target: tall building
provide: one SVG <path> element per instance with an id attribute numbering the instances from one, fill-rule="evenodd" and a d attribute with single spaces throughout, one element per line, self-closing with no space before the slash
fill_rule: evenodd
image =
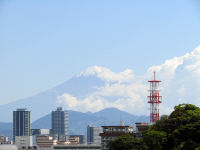
<path id="1" fill-rule="evenodd" d="M 13 140 L 15 143 L 15 136 L 29 136 L 31 135 L 30 130 L 30 111 L 26 111 L 28 110 L 24 108 L 22 109 L 18 109 L 15 111 L 13 111 Z"/>
<path id="2" fill-rule="evenodd" d="M 101 143 L 101 137 L 99 135 L 101 132 L 101 128 L 100 127 L 96 127 L 90 126 L 88 124 L 87 131 L 87 143 L 90 144 L 95 144 L 100 145 Z"/>
<path id="3" fill-rule="evenodd" d="M 65 110 L 61 107 L 58 107 L 56 111 L 52 111 L 52 133 L 54 137 L 54 138 L 57 137 L 56 139 L 58 139 L 60 141 L 66 141 L 68 138 L 68 113 L 67 111 L 63 111 Z"/>

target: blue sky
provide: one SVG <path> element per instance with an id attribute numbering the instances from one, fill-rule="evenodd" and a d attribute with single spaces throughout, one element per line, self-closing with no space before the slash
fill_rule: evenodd
<path id="1" fill-rule="evenodd" d="M 33 95 L 53 87 L 69 79 L 80 72 L 85 70 L 87 67 L 96 65 L 106 67 L 115 72 L 119 72 L 128 68 L 133 70 L 135 74 L 142 75 L 151 66 L 161 64 L 167 59 L 177 56 L 181 56 L 191 51 L 200 44 L 200 0 L 170 0 L 166 1 L 154 0 L 127 0 L 123 1 L 113 0 L 60 0 L 56 1 L 50 0 L 27 0 L 1 0 L 0 3 L 0 100 L 0 104 L 3 104 Z"/>

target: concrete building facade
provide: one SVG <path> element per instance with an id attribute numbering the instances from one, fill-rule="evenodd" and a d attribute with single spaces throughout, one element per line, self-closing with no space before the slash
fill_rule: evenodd
<path id="1" fill-rule="evenodd" d="M 69 140 L 69 144 L 72 145 L 78 145 L 79 143 L 79 137 L 75 136 L 70 136 L 68 142 Z"/>
<path id="2" fill-rule="evenodd" d="M 142 135 L 144 131 L 148 130 L 148 129 L 150 125 L 149 123 L 135 123 L 136 125 L 136 138 L 142 138 Z"/>
<path id="3" fill-rule="evenodd" d="M 90 144 L 95 144 L 100 145 L 101 143 L 101 137 L 99 135 L 101 132 L 101 127 L 97 127 L 91 126 L 88 125 L 87 130 L 87 143 Z"/>
<path id="4" fill-rule="evenodd" d="M 32 136 L 15 136 L 15 143 L 18 148 L 18 149 L 32 147 L 33 145 L 33 140 Z"/>
<path id="5" fill-rule="evenodd" d="M 68 138 L 68 113 L 67 111 L 63 111 L 65 110 L 61 107 L 58 107 L 56 111 L 52 111 L 52 130 L 51 130 L 54 137 L 58 138 L 59 141 L 66 141 Z"/>
<path id="6" fill-rule="evenodd" d="M 86 136 L 84 135 L 70 135 L 69 138 L 72 137 L 79 137 L 79 141 L 78 144 L 86 144 Z"/>
<path id="7" fill-rule="evenodd" d="M 31 129 L 31 135 L 49 135 L 50 133 L 50 129 Z"/>
<path id="8" fill-rule="evenodd" d="M 36 139 L 37 143 L 38 149 L 51 149 L 52 146 L 57 144 L 57 140 L 54 140 L 52 136 L 44 136 L 40 135 L 42 136 L 37 136 L 37 141 Z"/>
<path id="9" fill-rule="evenodd" d="M 103 150 L 107 150 L 107 146 L 110 141 L 116 139 L 116 138 L 125 134 L 129 134 L 133 136 L 134 136 L 133 130 L 133 126 L 102 126 L 103 130 L 103 133 L 100 133 L 101 139 L 101 149 Z"/>

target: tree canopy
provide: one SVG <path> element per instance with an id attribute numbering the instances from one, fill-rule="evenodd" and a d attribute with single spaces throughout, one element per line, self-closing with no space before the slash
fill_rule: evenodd
<path id="1" fill-rule="evenodd" d="M 121 136 L 118 138 L 110 142 L 108 145 L 109 150 L 142 150 L 143 148 L 143 144 L 141 140 L 139 139 L 137 139 L 128 134 L 124 134 L 126 135 Z"/>
<path id="2" fill-rule="evenodd" d="M 159 120 L 146 131 L 143 134 L 143 138 L 141 139 L 136 139 L 133 137 L 127 136 L 121 137 L 115 140 L 110 143 L 109 148 L 111 150 L 122 150 L 123 148 L 129 150 L 137 149 L 150 150 L 195 150 L 200 150 L 200 108 L 194 105 L 190 104 L 178 104 L 180 105 L 174 107 L 174 111 L 168 116 L 166 115 L 162 116 Z M 126 148 L 122 147 L 126 145 Z M 127 142 L 124 141 L 129 141 Z M 112 148 L 115 147 L 114 149 Z"/>

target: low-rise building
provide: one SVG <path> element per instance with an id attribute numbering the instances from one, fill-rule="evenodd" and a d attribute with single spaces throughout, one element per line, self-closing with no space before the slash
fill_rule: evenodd
<path id="1" fill-rule="evenodd" d="M 108 143 L 112 140 L 116 139 L 116 138 L 125 134 L 129 134 L 133 136 L 134 136 L 133 130 L 133 126 L 124 126 L 120 125 L 122 126 L 102 126 L 103 130 L 103 133 L 100 133 L 101 139 L 101 144 L 102 150 L 106 150 L 107 148 Z"/>
<path id="2" fill-rule="evenodd" d="M 11 144 L 11 142 L 7 139 L 9 138 L 2 135 L 0 135 L 0 144 Z"/>
<path id="3" fill-rule="evenodd" d="M 71 136 L 70 138 L 69 136 L 69 143 L 72 145 L 78 145 L 79 143 L 79 137 L 75 136 Z"/>
<path id="4" fill-rule="evenodd" d="M 69 138 L 72 137 L 79 137 L 78 145 L 79 144 L 86 144 L 86 136 L 84 135 L 70 135 Z"/>
<path id="5" fill-rule="evenodd" d="M 149 126 L 150 126 L 149 123 L 135 123 L 136 125 L 136 138 L 142 138 L 142 133 L 147 130 L 148 130 Z"/>
<path id="6" fill-rule="evenodd" d="M 31 129 L 31 134 L 33 138 L 33 146 L 36 146 L 37 145 L 37 141 L 35 140 L 37 140 L 37 136 L 43 135 L 47 136 L 50 135 L 50 129 Z"/>
<path id="7" fill-rule="evenodd" d="M 50 133 L 50 129 L 31 129 L 31 134 L 34 135 L 49 135 Z"/>
<path id="8" fill-rule="evenodd" d="M 46 136 L 42 135 L 44 136 L 40 135 L 42 136 L 37 136 L 37 140 L 36 138 L 38 149 L 42 150 L 43 149 L 51 148 L 52 146 L 57 144 L 57 140 L 54 140 L 52 136 Z"/>
<path id="9" fill-rule="evenodd" d="M 20 149 L 21 148 L 26 148 L 34 146 L 33 145 L 33 141 L 32 136 L 15 136 L 15 142 L 16 146 Z"/>

